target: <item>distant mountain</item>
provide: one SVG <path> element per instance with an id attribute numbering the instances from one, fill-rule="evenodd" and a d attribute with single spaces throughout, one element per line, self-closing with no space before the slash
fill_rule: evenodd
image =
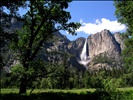
<path id="1" fill-rule="evenodd" d="M 88 65 L 83 67 L 86 67 L 88 69 L 97 70 L 100 68 L 111 68 L 115 67 L 118 68 L 122 67 L 121 52 L 124 47 L 124 44 L 122 39 L 119 33 L 112 34 L 110 31 L 105 29 L 105 30 L 102 31 L 95 34 L 91 35 L 87 38 L 87 49 L 86 51 L 88 55 L 90 60 L 92 60 L 87 64 Z M 69 41 L 65 36 L 61 35 L 61 33 L 60 32 L 56 32 L 54 38 L 51 40 L 53 40 L 46 49 L 47 49 L 48 52 L 54 52 L 52 51 L 60 52 L 64 53 L 65 52 L 71 55 L 72 55 L 73 59 L 75 59 L 76 60 L 69 59 L 69 64 L 73 66 L 73 67 L 77 67 L 77 65 L 82 66 L 78 61 L 80 60 L 80 56 L 83 49 L 83 47 L 85 43 L 85 38 L 79 38 L 74 41 Z M 60 62 L 61 56 L 59 57 L 60 59 L 59 59 L 57 60 L 58 56 L 55 56 L 51 58 L 48 57 L 50 56 L 45 57 L 50 59 L 49 60 L 50 62 L 52 58 L 53 63 L 54 61 L 58 61 Z M 74 64 L 71 64 L 72 63 Z"/>
<path id="2" fill-rule="evenodd" d="M 63 35 L 59 32 L 58 32 L 54 33 L 54 34 L 53 38 L 48 41 L 44 43 L 44 47 L 41 51 L 41 53 L 39 53 L 39 57 L 40 57 L 44 60 L 48 62 L 57 63 L 62 64 L 63 63 L 64 55 L 65 53 L 67 57 L 67 63 L 68 67 L 75 67 L 79 70 L 85 70 L 85 67 L 78 62 L 78 59 L 81 57 L 79 56 L 82 50 L 82 48 L 84 44 L 84 40 L 85 40 L 84 38 L 80 38 L 75 41 L 71 41 L 67 39 L 67 37 Z"/>
<path id="3" fill-rule="evenodd" d="M 92 60 L 88 66 L 92 69 L 96 69 L 103 68 L 103 67 L 107 68 L 118 67 L 116 68 L 122 67 L 121 53 L 124 47 L 124 44 L 122 39 L 120 35 L 120 33 L 111 34 L 111 32 L 110 31 L 105 29 L 105 30 L 102 31 L 95 34 L 91 35 L 87 38 L 88 40 L 88 47 L 90 48 L 88 48 L 90 60 L 91 58 Z"/>
<path id="4" fill-rule="evenodd" d="M 48 41 L 44 41 L 43 49 L 40 52 L 38 56 L 39 57 L 43 59 L 45 61 L 53 63 L 57 63 L 61 64 L 64 58 L 63 59 L 65 52 L 67 55 L 67 59 L 68 67 L 75 67 L 79 69 L 77 70 L 84 70 L 86 69 L 97 70 L 101 68 L 114 68 L 112 67 L 118 68 L 122 67 L 121 53 L 124 48 L 124 44 L 123 40 L 119 32 L 112 34 L 109 30 L 105 29 L 100 32 L 90 35 L 87 39 L 86 53 L 90 61 L 85 65 L 84 65 L 78 62 L 81 60 L 81 55 L 85 42 L 86 39 L 82 37 L 79 38 L 73 41 L 70 41 L 67 37 L 63 35 L 59 32 L 55 32 L 53 38 Z M 17 19 L 11 18 L 10 18 L 8 23 L 6 23 L 7 24 L 11 26 L 10 29 L 4 27 L 4 31 L 9 32 L 10 32 L 15 28 L 21 28 L 22 24 L 22 22 L 21 21 L 17 21 Z M 6 19 L 2 18 L 1 23 L 1 24 L 5 25 L 5 22 Z M 9 61 L 14 61 L 12 60 L 11 60 Z"/>

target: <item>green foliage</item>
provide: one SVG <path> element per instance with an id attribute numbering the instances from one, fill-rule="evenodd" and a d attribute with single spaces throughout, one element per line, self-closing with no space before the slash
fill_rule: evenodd
<path id="1" fill-rule="evenodd" d="M 17 12 L 18 8 L 21 7 L 23 8 L 21 9 L 27 9 L 27 13 L 23 15 L 20 19 L 22 20 L 23 24 L 23 26 L 19 29 L 14 31 L 15 36 L 11 39 L 11 43 L 10 44 L 13 51 L 18 54 L 17 56 L 21 65 L 21 67 L 15 67 L 16 69 L 11 70 L 14 71 L 18 71 L 21 78 L 20 81 L 20 93 L 24 93 L 26 92 L 26 88 L 29 82 L 45 76 L 50 73 L 46 71 L 44 67 L 46 65 L 40 60 L 38 60 L 38 56 L 37 58 L 39 52 L 43 47 L 43 43 L 49 40 L 53 37 L 53 33 L 58 31 L 61 30 L 65 30 L 69 32 L 71 34 L 76 36 L 75 31 L 81 26 L 80 23 L 76 23 L 72 22 L 68 23 L 68 22 L 71 18 L 70 12 L 67 12 L 66 9 L 68 8 L 68 4 L 72 1 L 70 0 L 57 1 L 53 0 L 47 1 L 40 0 L 42 1 L 35 1 L 31 0 L 27 2 L 25 1 L 20 1 L 20 3 L 16 2 L 6 2 L 2 3 L 1 7 L 5 6 L 6 8 L 10 10 L 9 15 L 13 15 L 11 16 L 17 18 L 21 17 L 19 15 L 20 12 Z M 11 10 L 10 6 L 13 6 Z M 53 71 L 50 72 L 54 72 L 54 69 Z"/>
<path id="2" fill-rule="evenodd" d="M 8 39 L 11 41 L 10 46 L 13 52 L 4 52 L 6 60 L 7 60 L 8 54 L 16 54 L 16 55 L 20 62 L 20 64 L 13 67 L 11 74 L 12 77 L 5 78 L 3 74 L 2 79 L 2 87 L 18 87 L 20 84 L 20 93 L 26 92 L 26 88 L 34 89 L 35 88 L 48 88 L 53 89 L 58 88 L 62 89 L 75 88 L 96 88 L 97 91 L 93 94 L 94 98 L 99 98 L 103 100 L 105 99 L 116 100 L 113 98 L 121 99 L 120 95 L 125 95 L 116 91 L 114 91 L 117 87 L 132 86 L 133 82 L 132 78 L 133 76 L 132 72 L 133 60 L 132 62 L 133 56 L 133 31 L 132 12 L 133 3 L 130 1 L 115 1 L 116 10 L 116 14 L 119 21 L 126 24 L 128 27 L 127 32 L 123 35 L 127 38 L 125 38 L 125 43 L 126 47 L 123 53 L 125 64 L 127 66 L 129 74 L 123 75 L 124 71 L 119 69 L 115 69 L 109 70 L 103 69 L 99 71 L 93 72 L 78 72 L 78 69 L 70 68 L 67 64 L 67 59 L 72 55 L 55 51 L 49 55 L 54 55 L 59 54 L 63 56 L 62 63 L 61 65 L 43 62 L 38 56 L 38 55 L 43 48 L 44 42 L 50 43 L 57 40 L 59 38 L 53 36 L 53 32 L 61 30 L 65 30 L 69 32 L 73 35 L 76 35 L 75 30 L 80 27 L 80 23 L 72 23 L 74 22 L 68 23 L 71 18 L 70 12 L 68 12 L 65 10 L 68 6 L 68 4 L 72 1 L 68 0 L 60 1 L 55 0 L 47 1 L 36 1 L 30 0 L 28 4 L 24 1 L 20 1 L 20 4 L 16 2 L 9 3 L 5 2 L 0 5 L 0 7 L 6 6 L 11 11 L 8 15 L 23 20 L 23 25 L 21 29 L 14 31 L 13 37 Z M 105 63 L 112 64 L 113 60 L 114 59 L 110 59 L 106 56 L 102 54 L 94 58 L 95 64 L 100 63 Z M 20 6 L 22 7 L 27 5 L 29 9 L 26 14 L 21 17 L 17 14 L 17 10 Z M 2 28 L 0 27 L 3 37 L 10 37 L 9 34 L 4 35 Z M 1 65 L 4 66 L 4 57 L 2 54 L 1 61 Z M 58 95 L 51 94 L 53 97 Z M 89 93 L 85 98 L 91 95 Z M 64 95 L 63 99 L 68 97 Z M 3 45 L 6 43 L 2 40 Z M 79 96 L 83 95 L 85 94 L 83 93 Z M 116 92 L 119 94 L 115 95 Z M 71 96 L 70 97 L 67 99 L 71 99 Z M 5 45 L 8 47 L 9 45 Z M 15 85 L 14 80 L 16 83 Z M 58 97 L 61 98 L 63 97 Z"/>
<path id="3" fill-rule="evenodd" d="M 132 73 L 133 69 L 133 16 L 132 18 L 133 14 L 133 2 L 131 1 L 116 1 L 115 0 L 114 5 L 116 8 L 115 14 L 118 19 L 118 21 L 126 25 L 127 26 L 127 30 L 124 34 L 126 38 L 127 37 L 125 40 L 125 46 L 126 46 L 124 50 L 123 51 L 123 58 L 125 63 L 124 64 L 126 67 L 128 73 Z"/>
<path id="4" fill-rule="evenodd" d="M 22 94 L 24 95 L 20 94 L 11 93 L 9 94 L 0 94 L 1 96 L 1 100 L 8 100 L 9 98 L 13 100 L 15 99 L 16 100 L 42 100 L 42 99 L 49 100 L 54 100 L 55 98 L 59 100 L 83 100 L 81 99 L 86 100 L 90 99 L 95 100 L 132 100 L 133 98 L 133 91 L 129 91 L 121 92 L 123 91 L 118 91 L 116 92 L 92 92 L 82 93 L 84 92 L 79 93 L 65 92 L 48 92 L 40 93 L 26 94 Z"/>
<path id="5" fill-rule="evenodd" d="M 23 73 L 23 71 L 31 78 L 28 84 L 27 88 L 33 89 L 31 88 L 46 89 L 70 89 L 77 88 L 75 89 L 86 88 L 94 88 L 98 91 L 113 91 L 117 88 L 126 87 L 132 86 L 133 82 L 132 78 L 132 74 L 125 74 L 121 73 L 121 69 L 116 69 L 110 70 L 102 69 L 96 72 L 91 72 L 87 71 L 83 72 L 78 72 L 77 68 L 69 67 L 68 66 L 67 71 L 63 65 L 54 65 L 46 63 L 43 64 L 46 66 L 40 68 L 43 68 L 41 69 L 33 69 L 33 67 L 28 71 L 23 70 L 25 69 L 21 69 L 24 67 L 18 66 L 13 66 L 15 67 L 11 70 L 15 70 L 11 73 L 12 77 L 10 75 L 7 79 L 6 76 L 2 76 L 1 86 L 4 87 L 18 87 L 19 85 L 20 80 L 22 76 L 21 77 L 21 73 Z M 54 72 L 47 75 L 47 71 L 48 72 L 52 71 L 55 68 L 57 68 Z M 37 73 L 37 75 L 43 75 L 43 74 L 45 75 L 34 79 L 33 76 L 35 77 Z M 33 65 L 36 66 L 36 64 L 38 65 L 40 64 L 36 63 L 34 61 Z M 19 70 L 18 71 L 14 71 L 17 70 Z M 41 77 L 42 77 L 44 78 L 42 79 Z M 19 73 L 17 72 L 19 71 Z M 45 71 L 46 73 L 44 73 Z M 37 71 L 34 71 L 35 70 Z"/>
<path id="6" fill-rule="evenodd" d="M 116 8 L 115 14 L 118 19 L 118 21 L 126 25 L 127 26 L 127 30 L 123 35 L 123 37 L 127 37 L 125 39 L 125 48 L 122 53 L 123 57 L 124 65 L 126 68 L 125 67 L 126 72 L 123 78 L 122 78 L 126 85 L 129 86 L 133 86 L 133 79 L 132 81 L 133 77 L 132 79 L 133 75 L 133 16 L 132 18 L 133 14 L 133 2 L 131 1 L 115 1 L 114 4 Z"/>
<path id="7" fill-rule="evenodd" d="M 9 88 L 11 83 L 10 81 L 10 77 L 5 76 L 7 77 L 2 77 L 1 80 L 0 85 L 1 83 L 1 88 Z"/>
<path id="8" fill-rule="evenodd" d="M 132 76 L 133 78 L 133 73 L 127 73 L 129 74 L 125 74 L 122 78 L 122 79 L 125 83 L 126 86 L 133 86 L 133 80 Z"/>
<path id="9" fill-rule="evenodd" d="M 102 84 L 103 84 L 103 88 L 102 86 L 101 91 L 110 92 L 115 92 L 116 90 L 116 86 L 117 88 L 116 84 L 117 86 L 116 79 L 111 79 L 107 78 L 109 79 L 103 79 Z"/>
<path id="10" fill-rule="evenodd" d="M 95 64 L 102 63 L 106 63 L 110 65 L 114 62 L 114 60 L 106 56 L 108 55 L 105 53 L 101 54 L 103 53 L 99 54 L 99 55 L 94 57 L 93 60 L 93 61 Z"/>
<path id="11" fill-rule="evenodd" d="M 90 79 L 91 79 L 88 72 L 86 71 L 85 70 L 83 81 L 84 82 L 84 86 L 85 88 L 89 88 L 91 83 L 90 84 Z"/>

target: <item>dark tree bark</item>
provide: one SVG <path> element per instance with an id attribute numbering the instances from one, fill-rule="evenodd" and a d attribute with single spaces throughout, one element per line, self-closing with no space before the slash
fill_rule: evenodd
<path id="1" fill-rule="evenodd" d="M 21 80 L 19 92 L 21 94 L 26 93 L 27 81 L 27 75 L 24 75 L 24 76 Z"/>

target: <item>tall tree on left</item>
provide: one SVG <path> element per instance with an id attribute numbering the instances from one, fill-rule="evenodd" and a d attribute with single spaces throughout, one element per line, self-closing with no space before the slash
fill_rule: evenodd
<path id="1" fill-rule="evenodd" d="M 1 7 L 7 7 L 8 10 L 8 7 L 10 11 L 9 14 L 15 17 L 16 17 L 22 12 L 18 12 L 18 8 L 25 9 L 26 9 L 27 12 L 20 18 L 22 20 L 23 24 L 21 28 L 21 29 L 15 31 L 15 36 L 10 40 L 12 41 L 11 46 L 12 48 L 16 53 L 19 59 L 19 61 L 21 65 L 16 68 L 18 70 L 14 70 L 19 72 L 20 82 L 20 88 L 19 93 L 26 93 L 26 88 L 28 83 L 36 78 L 44 77 L 48 74 L 54 71 L 55 70 L 48 72 L 44 70 L 43 66 L 45 66 L 44 62 L 37 57 L 38 54 L 41 49 L 46 41 L 52 38 L 54 32 L 61 30 L 65 30 L 69 32 L 70 34 L 75 35 L 76 35 L 75 31 L 81 26 L 79 25 L 81 24 L 72 22 L 68 23 L 68 22 L 71 18 L 70 12 L 65 11 L 68 7 L 70 2 L 73 2 L 70 0 L 30 0 L 28 1 L 22 0 L 18 2 L 15 1 L 17 0 L 6 0 L 9 2 L 3 2 L 0 6 Z"/>

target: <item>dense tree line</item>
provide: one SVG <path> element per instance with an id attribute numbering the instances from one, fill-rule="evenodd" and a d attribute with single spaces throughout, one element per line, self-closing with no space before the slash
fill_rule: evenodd
<path id="1" fill-rule="evenodd" d="M 52 73 L 48 76 L 42 79 L 37 78 L 39 79 L 38 80 L 33 82 L 34 83 L 29 83 L 29 88 L 31 88 L 35 86 L 35 88 L 46 89 L 48 88 L 53 89 L 67 89 L 78 88 L 76 89 L 85 88 L 90 88 L 103 89 L 111 86 L 111 88 L 114 87 L 116 88 L 121 87 L 128 87 L 133 86 L 133 81 L 132 77 L 129 76 L 131 75 L 125 75 L 125 70 L 123 69 L 117 69 L 113 68 L 112 70 L 102 69 L 98 71 L 81 71 L 79 72 L 76 68 L 70 67 L 66 67 L 62 65 L 63 66 L 59 66 L 57 70 L 53 73 Z M 17 83 L 15 78 L 13 79 L 9 74 L 7 75 L 1 79 L 1 87 L 4 88 L 17 87 L 18 89 L 19 84 Z"/>
<path id="2" fill-rule="evenodd" d="M 133 14 L 133 2 L 129 0 L 130 1 L 126 1 L 120 0 L 119 1 L 115 0 L 114 3 L 114 5 L 116 9 L 115 14 L 119 22 L 126 25 L 127 27 L 126 32 L 125 32 L 121 35 L 124 37 L 126 37 L 125 42 L 124 41 L 125 46 L 124 51 L 123 49 L 122 53 L 124 64 L 124 66 L 126 70 L 125 77 L 127 77 L 127 79 L 129 82 L 129 83 L 133 85 L 133 83 L 131 82 L 133 78 L 132 79 L 133 75 L 133 16 L 132 18 Z"/>

